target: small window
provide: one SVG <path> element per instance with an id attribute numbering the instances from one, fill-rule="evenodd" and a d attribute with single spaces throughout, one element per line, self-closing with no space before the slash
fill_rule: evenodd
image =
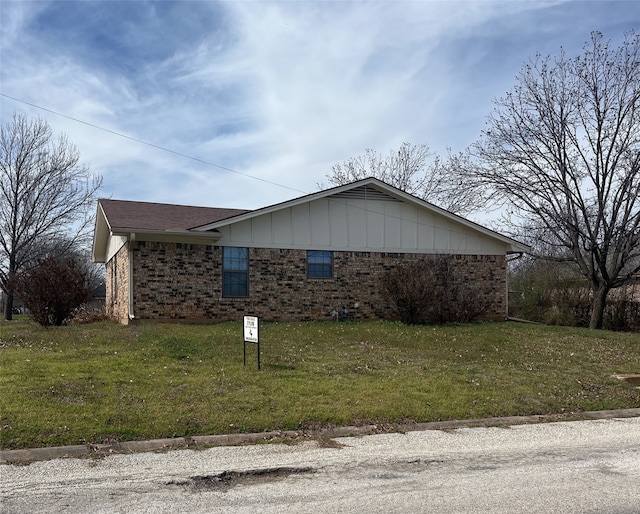
<path id="1" fill-rule="evenodd" d="M 248 270 L 249 266 L 248 259 L 248 248 L 223 247 L 223 297 L 248 297 Z"/>
<path id="2" fill-rule="evenodd" d="M 112 259 L 111 272 L 111 303 L 114 304 L 118 303 L 118 297 L 119 293 L 118 288 L 118 276 L 117 269 L 118 259 L 116 254 Z"/>
<path id="3" fill-rule="evenodd" d="M 330 251 L 310 251 L 307 252 L 307 276 L 310 278 L 331 278 L 333 275 L 333 253 Z"/>

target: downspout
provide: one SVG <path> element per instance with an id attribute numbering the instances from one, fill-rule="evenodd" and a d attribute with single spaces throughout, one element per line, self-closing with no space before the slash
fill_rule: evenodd
<path id="1" fill-rule="evenodd" d="M 129 236 L 128 249 L 128 317 L 130 321 L 135 318 L 134 311 L 134 298 L 133 289 L 134 285 L 133 280 L 133 248 L 135 241 L 136 234 L 131 232 Z"/>

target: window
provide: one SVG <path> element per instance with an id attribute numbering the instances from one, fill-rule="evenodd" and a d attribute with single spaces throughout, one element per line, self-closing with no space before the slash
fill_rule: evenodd
<path id="1" fill-rule="evenodd" d="M 315 251 L 309 250 L 307 253 L 307 276 L 310 278 L 331 278 L 333 275 L 333 253 L 330 251 Z"/>
<path id="2" fill-rule="evenodd" d="M 117 269 L 118 259 L 116 254 L 113 258 L 111 265 L 111 296 L 110 300 L 112 305 L 118 303 L 118 278 Z"/>
<path id="3" fill-rule="evenodd" d="M 249 256 L 248 248 L 223 247 L 223 287 L 222 291 L 223 297 L 248 297 L 248 254 Z"/>

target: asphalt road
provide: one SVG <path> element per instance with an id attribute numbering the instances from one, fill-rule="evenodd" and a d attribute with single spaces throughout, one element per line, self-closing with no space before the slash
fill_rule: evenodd
<path id="1" fill-rule="evenodd" d="M 110 456 L 102 459 L 59 459 L 22 466 L 0 465 L 0 513 L 175 513 L 256 512 L 277 513 L 310 512 L 330 513 L 375 512 L 499 513 L 546 512 L 579 513 L 640 513 L 640 417 L 513 426 L 509 428 L 471 428 L 338 438 L 321 442 L 307 441 L 296 444 L 270 444 Z"/>

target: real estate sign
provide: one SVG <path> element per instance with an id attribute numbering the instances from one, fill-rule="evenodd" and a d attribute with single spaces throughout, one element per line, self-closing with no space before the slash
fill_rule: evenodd
<path id="1" fill-rule="evenodd" d="M 258 317 L 252 316 L 244 316 L 244 324 L 243 322 L 244 330 L 244 342 L 259 343 L 259 336 L 258 332 L 259 328 L 259 322 Z"/>
<path id="2" fill-rule="evenodd" d="M 261 369 L 260 353 L 259 330 L 259 318 L 255 316 L 243 316 L 243 330 L 244 342 L 243 346 L 244 360 L 244 364 L 246 367 L 246 343 L 253 343 L 257 345 L 257 355 L 258 369 Z"/>

